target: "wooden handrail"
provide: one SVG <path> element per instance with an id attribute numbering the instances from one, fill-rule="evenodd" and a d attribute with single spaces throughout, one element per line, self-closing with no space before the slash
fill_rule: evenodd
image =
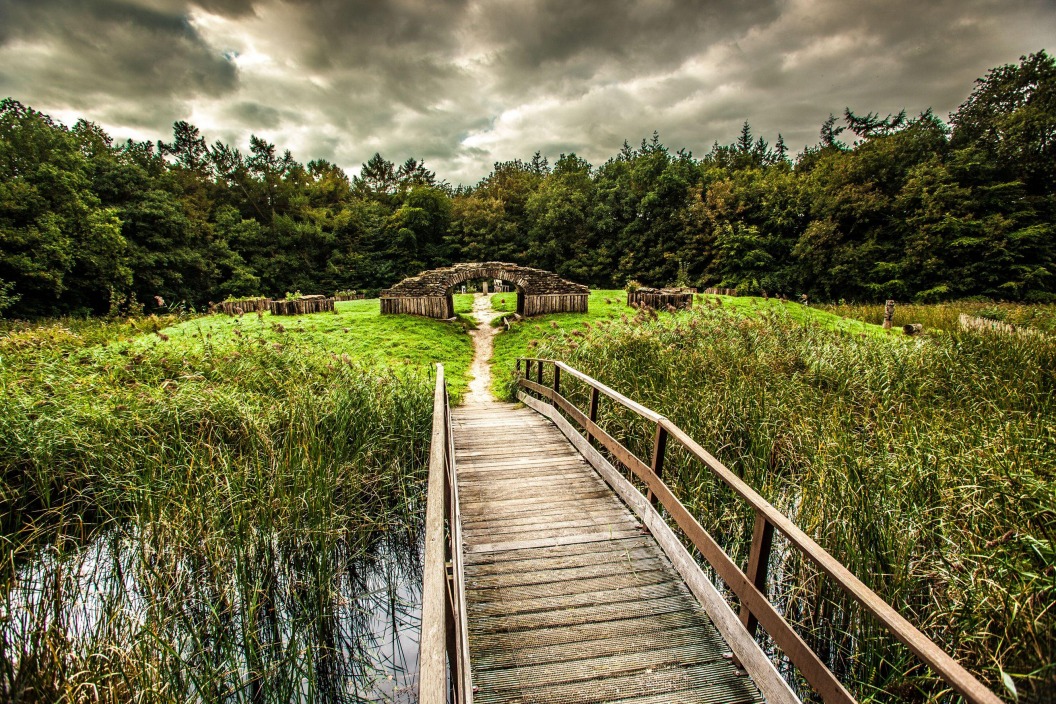
<path id="1" fill-rule="evenodd" d="M 526 372 L 531 364 L 537 365 L 540 380 L 543 366 L 548 364 L 592 388 L 589 416 L 554 389 L 520 376 L 517 386 L 545 398 L 565 413 L 585 431 L 588 441 L 596 440 L 644 483 L 651 499 L 663 506 L 685 535 L 740 600 L 742 621 L 752 634 L 760 624 L 825 702 L 855 702 L 852 696 L 768 600 L 765 591 L 766 572 L 774 529 L 784 535 L 791 545 L 821 569 L 970 704 L 999 704 L 1003 701 L 861 581 L 805 533 L 669 419 L 629 399 L 587 375 L 559 361 L 534 358 L 517 359 L 518 372 L 523 359 Z M 740 569 L 674 495 L 660 477 L 668 438 L 678 442 L 754 510 L 755 521 L 747 574 Z M 656 425 L 651 462 L 646 463 L 597 424 L 597 396 L 600 392 Z"/>
<path id="2" fill-rule="evenodd" d="M 461 545 L 461 527 L 449 402 L 443 366 L 438 363 L 434 400 L 426 510 L 419 668 L 418 701 L 424 704 L 446 704 L 449 700 L 449 673 L 455 704 L 472 704 L 464 580 Z"/>

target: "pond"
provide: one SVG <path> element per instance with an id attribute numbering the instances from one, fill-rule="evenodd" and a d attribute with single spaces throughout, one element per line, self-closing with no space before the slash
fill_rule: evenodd
<path id="1" fill-rule="evenodd" d="M 0 698 L 10 701 L 115 700 L 259 702 L 415 702 L 420 619 L 421 541 L 420 524 L 366 537 L 349 533 L 344 540 L 278 539 L 273 535 L 251 533 L 192 551 L 194 540 L 184 540 L 179 549 L 151 528 L 106 528 L 73 549 L 56 536 L 6 572 L 0 604 Z"/>

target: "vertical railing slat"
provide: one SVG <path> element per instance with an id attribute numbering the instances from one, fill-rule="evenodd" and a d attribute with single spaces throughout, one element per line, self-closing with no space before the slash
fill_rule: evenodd
<path id="1" fill-rule="evenodd" d="M 760 511 L 756 510 L 748 567 L 746 574 L 748 579 L 765 597 L 767 592 L 766 587 L 770 554 L 772 549 L 773 533 L 773 526 Z M 756 633 L 758 622 L 756 617 L 746 605 L 742 604 L 740 614 L 741 621 L 752 636 Z"/>

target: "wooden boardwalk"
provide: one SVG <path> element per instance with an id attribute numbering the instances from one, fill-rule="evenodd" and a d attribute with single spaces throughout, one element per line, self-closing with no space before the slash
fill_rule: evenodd
<path id="1" fill-rule="evenodd" d="M 737 663 L 721 635 L 652 536 L 573 445 L 551 422 L 533 410 L 508 403 L 452 408 L 451 415 L 461 516 L 471 671 L 475 702 L 622 702 L 639 704 L 669 702 L 762 702 L 759 690 Z"/>

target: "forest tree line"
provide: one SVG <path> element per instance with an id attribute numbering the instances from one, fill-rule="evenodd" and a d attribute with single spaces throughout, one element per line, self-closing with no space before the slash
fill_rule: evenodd
<path id="1" fill-rule="evenodd" d="M 595 167 L 574 154 L 495 163 L 493 171 L 473 186 L 451 186 L 413 158 L 398 166 L 375 154 L 352 179 L 325 159 L 303 163 L 254 135 L 246 153 L 218 141 L 210 146 L 193 124 L 175 122 L 172 141 L 115 143 L 101 128 L 83 119 L 69 128 L 14 100 L 0 101 L 0 314 L 19 316 L 120 312 L 181 302 L 194 306 L 244 295 L 377 290 L 426 269 L 461 261 L 503 260 L 543 268 L 594 287 L 623 287 L 631 278 L 647 285 L 720 286 L 821 299 L 934 301 L 972 296 L 1040 302 L 1056 300 L 1056 61 L 1043 51 L 989 71 L 946 123 L 929 110 L 917 116 L 844 113 L 824 121 L 817 144 L 792 157 L 780 136 L 772 146 L 745 124 L 735 144 L 715 145 L 701 158 L 665 147 L 656 134 Z"/>

